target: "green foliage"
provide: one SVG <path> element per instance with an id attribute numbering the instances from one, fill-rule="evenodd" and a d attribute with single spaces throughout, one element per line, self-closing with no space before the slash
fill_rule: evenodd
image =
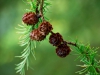
<path id="1" fill-rule="evenodd" d="M 32 32 L 32 27 L 22 24 L 23 25 L 19 25 L 18 24 L 19 28 L 15 28 L 19 31 L 17 33 L 21 34 L 20 39 L 19 37 L 19 42 L 20 46 L 26 46 L 26 47 L 22 52 L 21 56 L 15 56 L 21 58 L 22 60 L 19 64 L 15 65 L 18 66 L 16 68 L 18 74 L 18 71 L 21 75 L 25 75 L 25 69 L 24 71 L 25 65 L 27 66 L 27 70 L 28 70 L 29 64 L 29 60 L 28 59 L 30 55 L 30 52 L 32 54 L 35 59 L 36 59 L 34 53 L 34 48 L 35 48 L 33 43 L 32 42 L 29 37 L 31 30 Z"/>
<path id="2" fill-rule="evenodd" d="M 78 43 L 77 42 L 75 48 L 76 46 L 76 50 L 73 50 L 76 54 L 77 55 L 79 56 L 75 59 L 79 59 L 81 63 L 82 61 L 83 65 L 76 65 L 82 67 L 83 69 L 79 71 L 75 72 L 81 74 L 85 73 L 87 75 L 99 75 L 100 73 L 99 72 L 100 66 L 100 62 L 96 59 L 97 53 L 97 49 L 99 48 L 91 48 L 90 45 L 85 45 Z"/>

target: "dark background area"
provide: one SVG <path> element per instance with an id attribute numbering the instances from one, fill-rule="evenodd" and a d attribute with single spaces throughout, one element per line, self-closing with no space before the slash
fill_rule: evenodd
<path id="1" fill-rule="evenodd" d="M 54 30 L 52 31 L 61 33 L 64 39 L 70 41 L 77 39 L 78 39 L 78 41 L 83 43 L 85 44 L 90 43 L 91 47 L 100 47 L 100 0 L 52 0 L 51 3 L 52 4 L 49 8 L 48 13 L 47 11 L 46 15 L 50 20 L 50 22 L 53 26 Z M 15 26 L 16 28 L 18 24 L 22 24 L 22 17 L 25 12 L 25 9 L 29 8 L 29 6 L 25 4 L 22 0 L 0 0 L 0 75 L 20 75 L 15 73 L 15 64 L 19 63 L 21 60 L 14 57 L 19 55 L 21 55 L 20 54 L 24 47 L 20 47 L 18 44 L 19 39 L 18 41 L 19 36 L 16 32 Z M 61 58 L 56 55 L 55 51 L 55 47 L 54 47 L 50 44 L 49 43 L 48 39 L 49 35 L 46 40 L 42 41 L 37 47 L 35 50 L 37 60 L 34 60 L 34 58 L 29 59 L 32 61 L 30 66 L 34 68 L 34 70 L 28 69 L 30 70 L 26 71 L 26 75 L 79 75 L 75 73 L 75 72 L 82 69 L 82 68 L 76 66 L 76 65 L 81 64 L 83 64 L 78 61 L 74 61 L 77 56 L 73 55 L 72 53 L 65 58 Z"/>

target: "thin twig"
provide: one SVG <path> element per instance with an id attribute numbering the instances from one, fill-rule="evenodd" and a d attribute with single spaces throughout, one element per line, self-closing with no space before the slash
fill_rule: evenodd
<path id="1" fill-rule="evenodd" d="M 40 10 L 40 14 L 42 18 L 43 22 L 44 20 L 43 9 L 44 0 L 41 0 Z"/>
<path id="2" fill-rule="evenodd" d="M 68 42 L 67 43 L 67 44 L 72 45 L 76 47 L 78 47 L 76 43 Z"/>
<path id="3" fill-rule="evenodd" d="M 100 73 L 100 70 L 97 68 L 95 68 L 98 73 Z"/>
<path id="4" fill-rule="evenodd" d="M 40 2 L 40 0 L 37 0 L 36 9 L 36 14 L 39 14 L 39 10 L 38 9 Z"/>

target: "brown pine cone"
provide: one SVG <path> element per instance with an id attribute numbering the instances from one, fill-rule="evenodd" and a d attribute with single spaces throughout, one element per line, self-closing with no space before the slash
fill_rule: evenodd
<path id="1" fill-rule="evenodd" d="M 49 42 L 52 44 L 54 45 L 52 46 L 59 46 L 63 40 L 62 36 L 58 33 L 52 33 L 49 38 Z"/>
<path id="2" fill-rule="evenodd" d="M 45 21 L 41 23 L 39 27 L 39 31 L 44 35 L 48 35 L 49 33 L 53 28 L 51 24 L 49 22 Z"/>
<path id="3" fill-rule="evenodd" d="M 45 39 L 46 37 L 46 35 L 42 35 L 38 29 L 33 30 L 30 34 L 30 37 L 32 40 L 41 41 Z"/>
<path id="4" fill-rule="evenodd" d="M 33 12 L 27 12 L 29 13 L 25 13 L 22 19 L 23 22 L 28 25 L 36 25 L 34 24 L 38 23 L 39 19 L 35 13 Z"/>
<path id="5" fill-rule="evenodd" d="M 56 52 L 58 56 L 63 58 L 64 57 L 65 57 L 69 54 L 71 50 L 70 50 L 69 46 L 66 45 L 68 44 L 63 44 L 59 45 L 56 49 Z"/>

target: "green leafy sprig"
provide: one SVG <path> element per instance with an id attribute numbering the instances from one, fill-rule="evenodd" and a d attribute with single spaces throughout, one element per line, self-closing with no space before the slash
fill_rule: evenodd
<path id="1" fill-rule="evenodd" d="M 67 41 L 68 44 L 74 46 L 75 47 L 73 51 L 77 54 L 75 55 L 79 55 L 78 56 L 76 59 L 76 60 L 79 59 L 80 61 L 81 62 L 85 64 L 81 65 L 76 65 L 79 66 L 83 68 L 82 70 L 75 72 L 81 74 L 85 73 L 85 75 L 99 75 L 100 73 L 100 63 L 96 58 L 98 50 L 97 52 L 97 49 L 99 48 L 91 48 L 90 45 L 84 45 L 77 42 L 76 43 L 68 42 Z"/>
<path id="2" fill-rule="evenodd" d="M 21 53 L 21 56 L 15 56 L 21 59 L 22 61 L 18 64 L 16 64 L 16 69 L 15 67 L 16 73 L 20 73 L 21 75 L 25 75 L 25 67 L 26 65 L 28 71 L 30 61 L 29 63 L 29 55 L 30 57 L 31 53 L 36 60 L 34 49 L 36 48 L 36 41 L 34 41 L 30 39 L 30 35 L 31 31 L 39 27 L 37 26 L 43 21 L 44 17 L 44 14 L 42 13 L 45 13 L 48 5 L 50 4 L 46 1 L 48 0 L 28 0 L 23 2 L 28 3 L 26 4 L 30 5 L 30 9 L 26 9 L 26 12 L 37 12 L 35 13 L 41 15 L 42 18 L 43 16 L 42 20 L 40 17 L 38 24 L 37 24 L 34 26 L 27 26 L 26 24 L 22 23 L 22 25 L 17 25 L 19 26 L 15 29 L 17 29 L 17 33 L 20 34 L 19 42 L 20 46 L 26 46 Z"/>
<path id="3" fill-rule="evenodd" d="M 28 59 L 31 52 L 35 59 L 35 57 L 33 51 L 34 46 L 31 46 L 31 41 L 29 37 L 30 34 L 29 33 L 31 32 L 32 28 L 23 24 L 21 25 L 17 25 L 21 28 L 18 28 L 16 29 L 20 31 L 16 32 L 21 34 L 21 35 L 19 39 L 19 42 L 20 46 L 26 46 L 26 47 L 22 52 L 21 56 L 15 56 L 21 58 L 22 60 L 20 63 L 16 65 L 16 69 L 17 71 L 15 72 L 19 73 L 18 72 L 22 75 L 25 75 L 25 70 L 24 69 L 25 65 L 27 65 L 27 69 L 28 71 L 29 64 L 29 60 Z"/>

